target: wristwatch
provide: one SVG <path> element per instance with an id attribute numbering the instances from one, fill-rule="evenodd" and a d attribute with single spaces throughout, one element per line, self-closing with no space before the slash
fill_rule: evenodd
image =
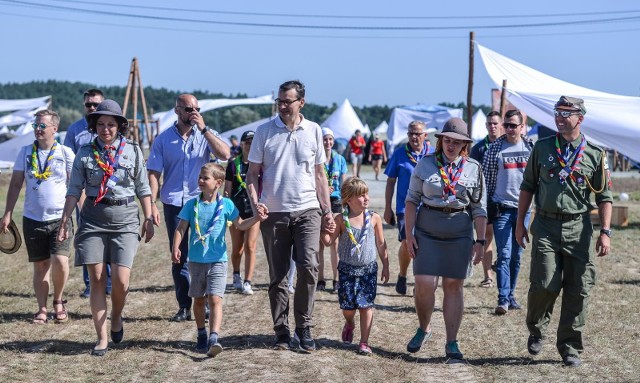
<path id="1" fill-rule="evenodd" d="M 322 210 L 322 216 L 326 216 L 325 215 L 331 214 L 331 210 Z"/>
<path id="2" fill-rule="evenodd" d="M 203 135 L 206 134 L 207 131 L 211 132 L 214 136 L 219 137 L 220 137 L 219 133 L 215 130 L 210 128 L 207 126 L 205 126 L 201 131 L 201 132 Z"/>
<path id="3" fill-rule="evenodd" d="M 474 241 L 474 245 L 476 243 L 480 243 L 483 247 L 485 246 L 487 241 L 485 240 L 487 239 L 477 239 Z"/>
<path id="4" fill-rule="evenodd" d="M 604 234 L 607 235 L 610 239 L 612 235 L 612 230 L 610 229 L 601 229 L 600 232 L 602 234 Z"/>

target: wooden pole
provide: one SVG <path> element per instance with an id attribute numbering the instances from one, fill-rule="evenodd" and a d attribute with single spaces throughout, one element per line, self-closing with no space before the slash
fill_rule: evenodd
<path id="1" fill-rule="evenodd" d="M 123 116 L 127 117 L 126 116 L 126 113 L 132 86 L 134 77 L 134 67 L 136 59 L 135 56 L 131 64 L 126 90 L 123 109 Z"/>
<path id="2" fill-rule="evenodd" d="M 474 32 L 472 31 L 470 32 L 469 55 L 469 76 L 468 81 L 467 104 L 467 116 L 468 132 L 470 138 L 472 134 L 472 115 L 473 111 L 472 100 L 473 87 L 474 65 Z"/>
<path id="3" fill-rule="evenodd" d="M 144 93 L 144 89 L 141 80 L 139 65 L 136 73 L 137 77 L 137 81 L 139 85 L 140 89 L 140 94 L 143 111 L 143 117 L 145 126 L 145 130 L 150 147 L 154 138 L 151 127 L 149 123 L 146 101 Z"/>
<path id="4" fill-rule="evenodd" d="M 132 97 L 133 109 L 132 124 L 132 128 L 133 138 L 135 142 L 140 143 L 138 125 L 137 115 L 138 97 L 138 93 L 139 85 L 137 82 L 138 65 L 137 58 L 134 58 L 133 86 L 133 93 Z"/>
<path id="5" fill-rule="evenodd" d="M 500 112 L 502 120 L 504 120 L 505 115 L 506 111 L 506 98 L 507 80 L 503 79 L 502 87 L 501 91 L 500 108 Z"/>

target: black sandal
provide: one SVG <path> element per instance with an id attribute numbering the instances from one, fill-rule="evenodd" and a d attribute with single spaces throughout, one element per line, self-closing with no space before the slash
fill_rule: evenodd
<path id="1" fill-rule="evenodd" d="M 55 307 L 54 310 L 54 315 L 55 323 L 59 324 L 67 322 L 69 320 L 69 316 L 65 305 L 68 302 L 65 300 L 53 300 L 53 304 L 56 305 L 62 305 L 62 310 L 60 311 L 55 311 Z"/>

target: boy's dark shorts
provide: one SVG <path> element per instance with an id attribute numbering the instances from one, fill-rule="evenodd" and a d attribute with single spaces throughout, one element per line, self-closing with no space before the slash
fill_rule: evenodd
<path id="1" fill-rule="evenodd" d="M 62 242 L 58 242 L 57 238 L 60 220 L 43 221 L 38 221 L 23 217 L 23 235 L 27 250 L 29 262 L 35 262 L 49 259 L 52 254 L 70 256 L 70 247 L 73 236 L 73 224 L 70 218 L 67 222 L 67 230 L 69 234 L 68 238 Z"/>

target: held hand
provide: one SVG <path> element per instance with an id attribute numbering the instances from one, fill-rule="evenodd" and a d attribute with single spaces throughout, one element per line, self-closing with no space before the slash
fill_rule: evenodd
<path id="1" fill-rule="evenodd" d="M 383 265 L 383 269 L 381 275 L 381 280 L 383 283 L 387 283 L 389 281 L 390 277 L 389 267 L 388 264 L 387 265 Z"/>
<path id="2" fill-rule="evenodd" d="M 406 248 L 409 255 L 413 260 L 416 256 L 416 254 L 418 247 L 417 242 L 414 236 L 412 235 L 407 235 L 406 242 Z"/>
<path id="3" fill-rule="evenodd" d="M 152 212 L 151 210 L 151 215 L 153 218 L 153 223 L 154 225 L 159 227 L 160 221 L 160 217 L 159 210 L 154 202 L 151 205 Z"/>
<path id="4" fill-rule="evenodd" d="M 473 265 L 477 265 L 478 264 L 482 261 L 484 253 L 484 246 L 480 243 L 475 242 L 472 249 L 473 257 Z"/>
<path id="5" fill-rule="evenodd" d="M 181 254 L 181 252 L 179 248 L 176 248 L 172 253 L 172 258 L 171 256 L 172 263 L 177 264 L 180 262 Z"/>
<path id="6" fill-rule="evenodd" d="M 262 222 L 265 221 L 268 217 L 267 210 L 266 206 L 263 204 L 258 204 L 256 208 L 257 212 L 257 217 L 261 223 Z"/>
<path id="7" fill-rule="evenodd" d="M 142 229 L 141 236 L 145 238 L 145 243 L 147 243 L 153 238 L 154 234 L 154 228 L 152 220 L 146 219 L 145 220 L 142 225 Z"/>
<path id="8" fill-rule="evenodd" d="M 526 227 L 522 224 L 517 224 L 516 226 L 516 230 L 515 234 L 516 236 L 516 240 L 518 243 L 522 248 L 526 248 L 528 242 L 530 242 L 528 233 Z"/>
<path id="9" fill-rule="evenodd" d="M 596 243 L 596 248 L 597 256 L 600 257 L 608 255 L 610 252 L 610 238 L 605 234 L 601 233 Z"/>
<path id="10" fill-rule="evenodd" d="M 324 215 L 322 222 L 323 230 L 328 233 L 333 234 L 336 228 L 335 222 L 331 213 Z"/>

